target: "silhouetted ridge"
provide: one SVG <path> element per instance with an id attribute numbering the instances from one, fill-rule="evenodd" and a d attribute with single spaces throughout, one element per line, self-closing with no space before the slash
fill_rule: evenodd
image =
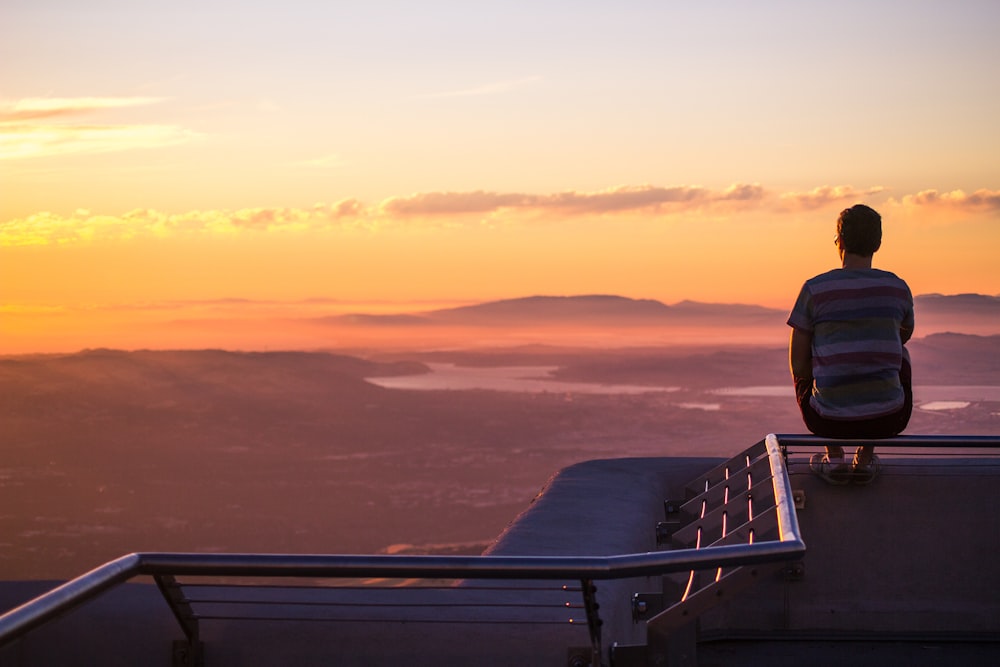
<path id="1" fill-rule="evenodd" d="M 483 326 L 580 325 L 665 324 L 698 320 L 744 320 L 748 318 L 779 319 L 784 316 L 785 312 L 755 305 L 733 304 L 718 304 L 684 301 L 672 306 L 653 299 L 635 299 L 613 295 L 591 295 L 557 296 L 536 295 L 431 311 L 419 314 L 378 315 L 370 314 L 352 314 L 324 319 L 325 322 L 354 325 L 405 326 L 429 324 Z"/>
<path id="2" fill-rule="evenodd" d="M 612 323 L 616 321 L 667 317 L 672 309 L 659 301 L 645 299 L 639 300 L 610 295 L 583 295 L 579 296 L 535 296 L 497 301 L 430 312 L 432 319 L 454 323 L 491 323 L 502 324 L 506 321 L 529 319 L 536 322 L 554 323 L 559 322 L 577 322 L 583 320 L 598 320 Z"/>
<path id="3" fill-rule="evenodd" d="M 935 294 L 918 295 L 914 299 L 916 309 L 920 312 L 932 314 L 990 315 L 1000 317 L 1000 296 L 995 296 L 970 293 L 951 295 Z"/>
<path id="4" fill-rule="evenodd" d="M 788 310 L 769 308 L 752 304 L 724 303 L 710 303 L 686 300 L 670 305 L 651 299 L 635 299 L 614 295 L 595 294 L 563 296 L 540 295 L 493 301 L 451 308 L 416 313 L 376 314 L 356 313 L 319 319 L 322 323 L 355 326 L 403 327 L 412 326 L 439 326 L 516 327 L 548 325 L 585 326 L 647 325 L 660 326 L 673 324 L 688 325 L 723 325 L 727 326 L 760 325 L 783 327 Z M 915 297 L 918 324 L 958 322 L 961 317 L 970 322 L 987 323 L 991 320 L 1000 321 L 1000 297 L 976 294 L 943 295 L 929 294 Z"/>
<path id="5" fill-rule="evenodd" d="M 367 326 L 419 326 L 433 323 L 427 316 L 407 314 L 394 314 L 384 315 L 356 313 L 339 316 L 335 316 L 321 319 L 328 322 Z"/>

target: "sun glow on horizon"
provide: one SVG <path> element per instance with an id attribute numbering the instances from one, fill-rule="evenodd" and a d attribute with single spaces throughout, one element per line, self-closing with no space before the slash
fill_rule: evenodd
<path id="1" fill-rule="evenodd" d="M 804 279 L 837 264 L 830 239 L 838 210 L 863 200 L 883 213 L 886 240 L 874 263 L 906 278 L 915 293 L 1000 293 L 994 250 L 1000 246 L 999 88 L 989 85 L 1000 49 L 991 29 L 1000 19 L 1000 4 L 968 1 L 903 10 L 888 0 L 710 8 L 641 3 L 622 8 L 583 3 L 569 15 L 561 2 L 512 3 L 491 9 L 431 1 L 416 8 L 289 2 L 73 6 L 54 0 L 37 0 L 7 9 L 0 52 L 6 64 L 0 125 L 0 350 L 236 341 L 237 335 L 267 345 L 263 327 L 281 344 L 308 345 L 314 333 L 279 323 L 351 310 L 388 314 L 536 295 L 615 294 L 632 298 L 788 307 Z M 329 25 L 353 26 L 331 41 Z"/>
<path id="2" fill-rule="evenodd" d="M 68 216 L 42 214 L 0 223 L 0 239 L 4 352 L 114 345 L 168 347 L 210 341 L 212 345 L 238 345 L 315 347 L 316 332 L 293 322 L 353 312 L 402 313 L 534 295 L 614 294 L 673 303 L 685 300 L 787 308 L 804 278 L 836 264 L 830 215 L 864 194 L 850 187 L 823 187 L 802 193 L 776 193 L 757 185 L 734 205 L 727 189 L 641 187 L 586 193 L 565 192 L 546 196 L 507 193 L 442 193 L 395 198 L 369 205 L 356 200 L 303 208 L 196 211 L 180 214 L 138 209 L 117 217 L 80 210 Z M 924 194 L 896 198 L 880 193 L 887 240 L 875 263 L 905 276 L 915 293 L 1000 292 L 992 248 L 1000 246 L 1000 230 L 992 221 L 998 195 L 993 192 Z M 947 245 L 960 229 L 972 230 L 968 245 Z M 922 257 L 933 248 L 936 262 L 927 266 Z"/>

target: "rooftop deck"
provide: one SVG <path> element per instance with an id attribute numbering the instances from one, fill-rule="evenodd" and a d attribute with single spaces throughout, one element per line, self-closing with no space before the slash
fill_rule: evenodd
<path id="1" fill-rule="evenodd" d="M 520 578 L 471 578 L 484 572 L 448 569 L 460 561 L 439 560 L 440 569 L 420 583 L 408 579 L 409 570 L 380 569 L 388 562 L 377 558 L 364 569 L 344 571 L 352 585 L 380 577 L 382 586 L 341 589 L 335 607 L 325 597 L 326 571 L 299 571 L 293 584 L 322 584 L 320 591 L 259 578 L 267 568 L 212 571 L 240 575 L 238 590 L 233 579 L 204 581 L 180 569 L 183 602 L 196 607 L 203 665 L 275 664 L 326 665 L 334 656 L 341 665 L 406 664 L 410 665 L 721 664 L 839 664 L 843 658 L 858 663 L 1000 664 L 1000 566 L 994 562 L 1000 519 L 996 490 L 1000 475 L 1000 438 L 900 438 L 880 444 L 883 472 L 873 485 L 832 487 L 808 472 L 807 460 L 820 443 L 802 436 L 776 436 L 782 455 L 780 490 L 769 476 L 761 487 L 761 441 L 749 466 L 737 456 L 729 467 L 755 477 L 732 484 L 717 458 L 654 458 L 589 461 L 562 470 L 487 551 L 486 560 L 521 567 Z M 0 665 L 183 664 L 191 659 L 179 621 L 156 586 L 141 576 L 138 582 L 112 586 L 81 607 L 15 632 L 9 630 L 12 612 L 0 617 Z M 699 564 L 699 576 L 673 564 L 670 557 L 691 553 L 690 536 L 711 534 L 747 546 L 747 511 L 756 523 L 757 556 L 722 569 Z M 780 498 L 767 498 L 768 487 L 776 497 L 786 492 L 807 551 L 794 559 L 764 557 L 760 544 L 772 540 L 760 511 L 781 504 Z M 54 582 L 11 582 L 0 585 L 0 609 L 10 609 L 52 588 Z M 725 488 L 732 488 L 732 509 L 724 509 L 717 499 Z M 589 582 L 597 588 L 592 601 L 583 594 Z M 599 653 L 593 651 L 595 612 Z M 203 601 L 224 597 L 229 607 Z M 227 587 L 200 587 L 191 584 L 224 583 Z"/>

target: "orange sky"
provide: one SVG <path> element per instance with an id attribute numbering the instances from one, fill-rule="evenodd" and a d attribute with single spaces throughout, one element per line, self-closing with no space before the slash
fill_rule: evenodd
<path id="1" fill-rule="evenodd" d="M 728 3 L 684 10 L 641 1 L 622 8 L 583 3 L 567 16 L 559 2 L 512 3 L 499 10 L 431 1 L 418 13 L 381 0 L 351 9 L 307 3 L 172 3 L 155 9 L 105 0 L 80 7 L 40 0 L 6 8 L 0 50 L 0 352 L 69 351 L 88 346 L 221 345 L 256 326 L 253 345 L 310 345 L 311 339 L 283 336 L 280 320 L 353 311 L 405 311 L 527 295 L 606 293 L 639 298 L 754 303 L 787 309 L 804 278 L 837 265 L 832 232 L 838 210 L 862 200 L 883 213 L 886 240 L 874 263 L 906 278 L 915 293 L 1000 292 L 995 250 L 1000 246 L 1000 84 L 996 83 L 998 4 L 979 2 L 918 5 L 902 13 L 893 2 L 770 3 L 764 8 Z M 209 318 L 218 325 L 212 337 L 183 336 L 184 323 Z"/>

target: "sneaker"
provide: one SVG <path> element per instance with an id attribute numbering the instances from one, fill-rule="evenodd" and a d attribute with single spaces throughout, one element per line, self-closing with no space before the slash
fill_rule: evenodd
<path id="1" fill-rule="evenodd" d="M 826 454 L 817 453 L 812 456 L 810 460 L 810 468 L 815 474 L 831 484 L 838 485 L 845 485 L 851 483 L 853 475 L 853 468 L 842 459 L 831 460 Z"/>
<path id="2" fill-rule="evenodd" d="M 857 454 L 852 463 L 850 470 L 850 480 L 853 484 L 860 485 L 867 485 L 872 483 L 878 475 L 881 466 L 880 461 L 876 455 L 872 455 L 870 462 L 866 465 L 859 465 L 857 461 Z"/>

